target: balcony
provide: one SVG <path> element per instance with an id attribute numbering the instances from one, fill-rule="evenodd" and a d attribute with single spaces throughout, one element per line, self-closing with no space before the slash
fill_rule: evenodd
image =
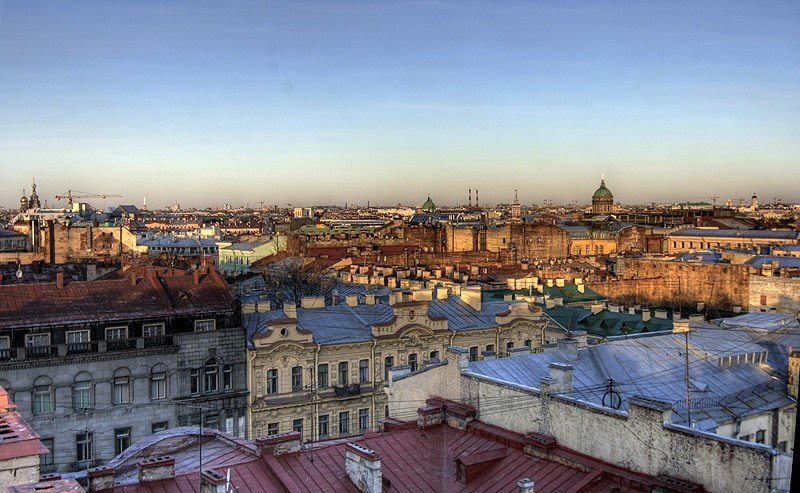
<path id="1" fill-rule="evenodd" d="M 26 348 L 26 358 L 45 358 L 54 357 L 58 355 L 58 346 L 31 346 Z"/>
<path id="2" fill-rule="evenodd" d="M 78 343 L 67 344 L 67 355 L 90 353 L 97 352 L 97 342 L 82 342 Z"/>
<path id="3" fill-rule="evenodd" d="M 136 349 L 136 339 L 119 339 L 115 340 L 110 340 L 106 341 L 106 351 L 120 351 L 127 350 Z"/>
<path id="4" fill-rule="evenodd" d="M 164 335 L 160 336 L 146 337 L 144 339 L 144 348 L 154 348 L 159 347 L 172 346 L 172 335 Z"/>
<path id="5" fill-rule="evenodd" d="M 337 397 L 343 397 L 357 395 L 361 394 L 361 389 L 359 384 L 351 384 L 347 385 L 340 385 L 334 386 L 334 395 Z"/>

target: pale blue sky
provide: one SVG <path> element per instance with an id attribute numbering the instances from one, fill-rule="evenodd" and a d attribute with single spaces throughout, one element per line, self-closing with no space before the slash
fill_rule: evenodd
<path id="1" fill-rule="evenodd" d="M 188 206 L 254 203 L 421 203 L 428 192 L 437 203 L 466 203 L 467 188 L 479 189 L 483 204 L 511 200 L 516 187 L 523 203 L 588 201 L 603 171 L 616 198 L 623 202 L 696 200 L 708 194 L 737 199 L 757 192 L 762 200 L 800 200 L 800 1 L 533 2 L 394 1 L 212 2 L 0 1 L 0 205 L 13 206 L 34 175 L 44 198 L 72 189 L 123 194 L 122 201 L 160 206 L 176 200 Z"/>

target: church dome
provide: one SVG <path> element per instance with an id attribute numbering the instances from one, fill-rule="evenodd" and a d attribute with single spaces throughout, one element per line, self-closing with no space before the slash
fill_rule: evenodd
<path id="1" fill-rule="evenodd" d="M 601 184 L 599 188 L 594 192 L 593 197 L 592 195 L 593 200 L 613 200 L 613 195 L 611 191 L 607 188 L 606 188 L 604 180 L 601 180 Z"/>
<path id="2" fill-rule="evenodd" d="M 426 201 L 425 202 L 422 206 L 422 208 L 423 212 L 433 212 L 436 210 L 436 206 L 431 199 L 429 195 Z"/>

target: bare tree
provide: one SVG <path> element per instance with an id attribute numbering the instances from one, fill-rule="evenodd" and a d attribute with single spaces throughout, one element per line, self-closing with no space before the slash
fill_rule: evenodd
<path id="1" fill-rule="evenodd" d="M 292 255 L 270 264 L 262 266 L 259 270 L 263 274 L 267 288 L 274 296 L 277 303 L 293 303 L 298 304 L 303 296 L 314 295 L 327 295 L 333 287 L 333 279 L 321 265 L 312 258 L 308 258 L 297 255 Z"/>

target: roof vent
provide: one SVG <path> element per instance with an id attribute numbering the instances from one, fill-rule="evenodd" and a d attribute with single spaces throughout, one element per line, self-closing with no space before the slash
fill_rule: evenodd
<path id="1" fill-rule="evenodd" d="M 463 454 L 456 459 L 456 475 L 459 482 L 466 484 L 470 484 L 472 480 L 484 473 L 494 465 L 509 455 L 509 448 L 505 448 L 496 449 L 484 452 L 468 454 Z"/>

